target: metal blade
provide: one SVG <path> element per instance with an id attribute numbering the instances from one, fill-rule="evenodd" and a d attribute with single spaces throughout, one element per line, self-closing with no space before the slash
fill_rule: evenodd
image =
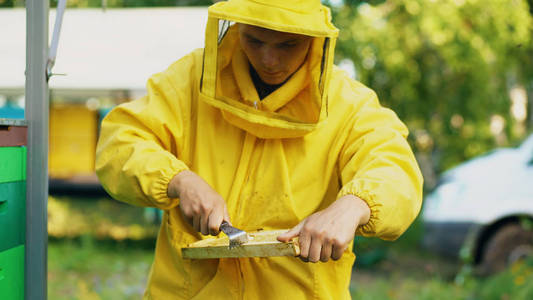
<path id="1" fill-rule="evenodd" d="M 242 230 L 236 228 L 230 225 L 225 221 L 223 221 L 220 227 L 220 231 L 221 230 L 228 236 L 229 240 L 229 248 L 231 249 L 244 243 L 248 242 L 248 236 L 246 232 Z"/>

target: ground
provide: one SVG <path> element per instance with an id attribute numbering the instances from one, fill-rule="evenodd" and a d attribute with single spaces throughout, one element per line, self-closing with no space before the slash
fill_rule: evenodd
<path id="1" fill-rule="evenodd" d="M 104 198 L 50 197 L 49 203 L 48 292 L 48 299 L 60 300 L 75 299 L 85 300 L 102 299 L 140 299 L 144 290 L 149 269 L 152 261 L 157 228 L 154 211 L 133 207 Z M 354 248 L 357 258 L 353 271 L 350 289 L 353 299 L 367 299 L 371 300 L 392 299 L 533 299 L 533 286 L 525 283 L 533 281 L 533 260 L 518 263 L 501 274 L 486 278 L 475 278 L 467 266 L 463 266 L 460 261 L 441 257 L 421 248 L 419 241 L 424 228 L 418 219 L 411 228 L 396 242 L 386 242 L 376 239 L 356 238 Z"/>

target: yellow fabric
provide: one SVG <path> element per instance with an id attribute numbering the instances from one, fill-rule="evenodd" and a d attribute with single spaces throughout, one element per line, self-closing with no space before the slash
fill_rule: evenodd
<path id="1" fill-rule="evenodd" d="M 209 15 L 206 33 L 206 43 L 200 95 L 201 100 L 224 111 L 224 116 L 227 121 L 261 138 L 289 138 L 300 137 L 314 130 L 327 116 L 328 104 L 328 94 L 323 92 L 329 81 L 332 66 L 335 40 L 339 32 L 332 24 L 329 8 L 321 5 L 319 0 L 275 1 L 257 0 L 233 0 L 219 2 L 209 8 Z M 231 27 L 219 45 L 218 37 L 220 21 L 230 21 L 268 28 L 273 30 L 315 36 L 305 64 L 292 77 L 284 86 L 262 101 L 257 101 L 253 86 L 244 87 L 251 81 L 241 77 L 249 77 L 246 64 L 239 63 L 239 41 L 235 26 Z M 302 82 L 298 82 L 297 78 L 305 80 L 306 85 Z"/>
<path id="2" fill-rule="evenodd" d="M 230 123 L 247 131 L 260 138 L 282 138 L 302 136 L 313 130 L 319 121 L 322 99 L 317 87 L 320 76 L 320 66 L 322 59 L 324 38 L 314 38 L 306 61 L 290 78 L 286 83 L 264 99 L 260 100 L 249 73 L 249 63 L 239 44 L 237 28 L 232 25 L 218 50 L 218 71 L 215 97 L 211 98 L 201 94 L 200 99 L 223 110 L 223 116 Z M 218 103 L 228 106 L 228 108 L 219 105 Z"/>
<path id="3" fill-rule="evenodd" d="M 203 237 L 186 224 L 178 210 L 179 199 L 168 199 L 166 192 L 168 181 L 181 170 L 190 169 L 199 175 L 224 198 L 233 224 L 247 231 L 291 228 L 312 213 L 325 208 L 342 195 L 354 194 L 366 201 L 371 209 L 370 222 L 357 230 L 359 234 L 393 240 L 404 232 L 419 212 L 422 198 L 422 178 L 414 157 L 406 141 L 408 130 L 391 110 L 381 107 L 374 92 L 349 78 L 339 69 L 331 67 L 330 80 L 322 85 L 328 100 L 327 118 L 323 118 L 324 105 L 317 107 L 316 97 L 299 97 L 313 81 L 295 74 L 278 93 L 295 96 L 281 104 L 275 101 L 267 102 L 257 109 L 245 101 L 256 99 L 251 81 L 241 71 L 244 66 L 240 49 L 235 43 L 229 52 L 222 42 L 216 60 L 226 60 L 227 70 L 220 67 L 215 75 L 227 85 L 215 92 L 213 84 L 202 97 L 200 88 L 207 66 L 204 62 L 214 61 L 203 50 L 194 51 L 148 81 L 146 97 L 118 106 L 104 119 L 97 148 L 96 171 L 106 190 L 116 199 L 136 205 L 158 207 L 165 211 L 157 242 L 155 257 L 144 299 L 349 299 L 349 284 L 354 255 L 349 248 L 340 260 L 323 263 L 305 263 L 293 257 L 192 260 L 183 260 L 179 249 Z M 307 113 L 322 120 L 303 129 L 293 119 L 305 119 Z M 238 115 L 250 108 L 249 115 Z M 298 111 L 308 105 L 309 112 Z M 312 77 L 304 68 L 298 70 Z M 298 108 L 287 112 L 292 105 Z M 311 63 L 310 54 L 306 63 Z"/>
<path id="4" fill-rule="evenodd" d="M 230 1 L 221 1 L 209 7 L 209 15 L 214 18 L 231 20 L 235 22 L 248 24 L 280 31 L 319 37 L 336 37 L 338 34 L 338 30 L 331 22 L 331 14 L 328 7 L 321 5 L 320 0 L 234 0 Z"/>

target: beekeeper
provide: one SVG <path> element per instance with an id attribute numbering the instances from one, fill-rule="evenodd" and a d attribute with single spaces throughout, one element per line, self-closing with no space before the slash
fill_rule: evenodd
<path id="1" fill-rule="evenodd" d="M 165 71 L 149 78 L 146 97 L 115 107 L 104 120 L 97 149 L 96 171 L 104 187 L 114 198 L 135 205 L 156 207 L 165 211 L 144 299 L 349 299 L 350 276 L 355 257 L 351 250 L 354 234 L 393 240 L 404 232 L 419 212 L 422 195 L 422 177 L 406 138 L 408 131 L 392 110 L 381 107 L 375 93 L 333 65 L 333 54 L 338 31 L 331 23 L 330 11 L 317 0 L 232 0 L 213 4 L 209 9 L 205 46 L 180 59 Z M 223 219 L 246 231 L 293 228 L 277 238 L 283 242 L 299 236 L 301 257 L 286 257 L 190 260 L 182 258 L 180 248 L 210 235 L 217 235 Z"/>

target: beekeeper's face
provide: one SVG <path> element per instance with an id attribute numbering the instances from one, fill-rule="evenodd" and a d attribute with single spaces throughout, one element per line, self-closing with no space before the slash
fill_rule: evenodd
<path id="1" fill-rule="evenodd" d="M 280 32 L 245 24 L 239 24 L 239 35 L 241 47 L 263 82 L 272 85 L 280 84 L 287 80 L 304 62 L 313 37 L 290 33 Z"/>

